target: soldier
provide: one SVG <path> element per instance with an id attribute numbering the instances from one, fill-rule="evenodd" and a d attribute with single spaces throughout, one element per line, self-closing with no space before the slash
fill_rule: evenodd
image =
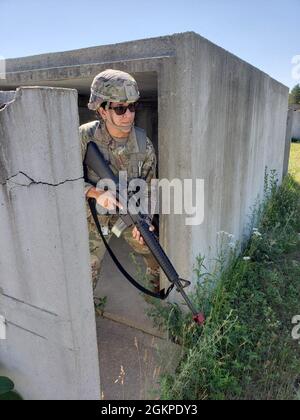
<path id="1" fill-rule="evenodd" d="M 116 70 L 107 70 L 102 72 L 95 77 L 91 86 L 91 93 L 88 108 L 96 112 L 98 120 L 82 125 L 80 129 L 82 159 L 84 159 L 88 142 L 93 140 L 97 145 L 113 171 L 117 175 L 119 171 L 127 171 L 128 181 L 139 177 L 145 179 L 149 183 L 155 177 L 157 161 L 153 145 L 143 130 L 134 126 L 135 113 L 138 99 L 140 97 L 136 81 L 127 73 Z M 136 227 L 125 229 L 122 235 L 127 242 L 135 252 L 142 255 L 146 264 L 146 274 L 149 282 L 153 284 L 156 291 L 159 287 L 159 266 Z M 95 290 L 99 276 L 102 262 L 106 249 L 104 244 L 100 237 L 88 206 L 87 207 L 87 214 L 93 286 Z M 86 183 L 85 188 L 86 198 L 95 198 L 98 204 L 109 211 L 121 206 L 111 192 L 97 189 L 91 184 Z M 97 215 L 107 241 L 111 239 L 112 234 L 111 230 L 118 219 L 118 215 Z M 96 174 L 87 167 L 88 179 L 95 179 Z"/>

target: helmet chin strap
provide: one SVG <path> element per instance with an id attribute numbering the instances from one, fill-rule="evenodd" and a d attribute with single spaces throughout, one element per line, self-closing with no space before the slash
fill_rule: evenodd
<path id="1" fill-rule="evenodd" d="M 129 129 L 130 131 L 134 125 L 134 123 L 133 121 L 130 125 L 122 126 L 116 125 L 113 121 L 112 116 L 110 116 L 110 118 L 109 123 L 115 128 L 119 130 L 124 133 L 128 133 Z M 106 111 L 107 109 L 108 111 L 110 102 L 108 101 L 106 105 Z"/>
<path id="2" fill-rule="evenodd" d="M 111 119 L 109 122 L 114 128 L 115 128 L 125 133 L 126 133 L 133 127 L 134 123 L 129 124 L 131 125 L 123 126 L 119 126 L 113 123 Z"/>

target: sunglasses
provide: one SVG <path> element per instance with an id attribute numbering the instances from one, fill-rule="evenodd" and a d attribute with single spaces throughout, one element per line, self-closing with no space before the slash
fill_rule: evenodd
<path id="1" fill-rule="evenodd" d="M 137 110 L 138 106 L 138 103 L 136 102 L 134 103 L 132 103 L 127 106 L 121 105 L 115 107 L 109 106 L 109 109 L 115 110 L 113 111 L 119 116 L 124 115 L 126 112 L 128 108 L 129 110 L 129 111 L 133 113 Z"/>

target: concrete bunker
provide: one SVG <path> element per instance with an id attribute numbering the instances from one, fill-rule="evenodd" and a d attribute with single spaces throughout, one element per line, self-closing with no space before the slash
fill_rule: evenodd
<path id="1" fill-rule="evenodd" d="M 6 80 L 0 80 L 0 89 L 8 91 L 20 86 L 51 86 L 77 89 L 79 96 L 79 111 L 81 124 L 95 118 L 85 107 L 89 93 L 89 87 L 95 75 L 106 68 L 115 68 L 129 72 L 137 79 L 142 95 L 143 110 L 137 117 L 137 125 L 145 128 L 157 149 L 159 160 L 159 177 L 170 179 L 203 179 L 205 183 L 204 212 L 204 223 L 196 226 L 185 226 L 185 215 L 170 214 L 160 216 L 160 242 L 181 276 L 195 282 L 196 278 L 193 268 L 198 254 L 205 255 L 208 268 L 217 251 L 216 237 L 218 232 L 223 231 L 233 234 L 237 241 L 249 233 L 247 226 L 249 212 L 258 197 L 263 193 L 265 168 L 277 170 L 280 183 L 284 172 L 283 168 L 286 146 L 286 128 L 288 101 L 288 88 L 261 71 L 195 33 L 176 34 L 176 35 L 90 48 L 80 50 L 6 60 Z M 12 358 L 14 365 L 25 365 L 26 361 Z M 51 390 L 46 387 L 40 391 L 45 395 L 46 389 L 51 395 Z M 70 290 L 69 302 L 75 299 Z M 42 381 L 37 377 L 36 390 Z M 79 378 L 79 385 L 83 383 Z"/>
<path id="2" fill-rule="evenodd" d="M 217 252 L 216 233 L 223 230 L 234 235 L 237 240 L 244 237 L 250 209 L 258 195 L 262 196 L 265 167 L 277 170 L 279 181 L 282 177 L 285 151 L 288 92 L 288 88 L 256 68 L 197 34 L 192 32 L 187 33 L 51 54 L 6 60 L 6 80 L 0 80 L 1 90 L 10 90 L 22 85 L 54 86 L 76 88 L 81 98 L 79 102 L 82 122 L 90 118 L 84 108 L 89 87 L 95 75 L 106 68 L 114 68 L 126 71 L 136 77 L 142 92 L 152 99 L 157 96 L 157 136 L 147 127 L 149 134 L 157 145 L 159 158 L 159 177 L 170 179 L 203 179 L 205 183 L 204 223 L 196 226 L 185 226 L 186 215 L 160 215 L 160 242 L 183 277 L 195 281 L 193 266 L 199 253 L 206 256 L 208 264 Z M 145 125 L 139 119 L 136 124 Z M 179 237 L 182 245 L 178 246 Z"/>

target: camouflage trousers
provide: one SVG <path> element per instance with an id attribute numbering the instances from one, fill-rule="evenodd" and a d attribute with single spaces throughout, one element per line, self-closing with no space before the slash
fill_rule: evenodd
<path id="1" fill-rule="evenodd" d="M 89 234 L 89 238 L 90 260 L 92 275 L 93 288 L 95 291 L 99 277 L 103 259 L 106 251 L 106 248 L 100 236 L 90 211 L 88 208 L 87 212 L 88 216 L 87 218 Z M 152 283 L 158 286 L 159 282 L 159 266 L 148 247 L 146 244 L 142 245 L 132 237 L 132 227 L 125 230 L 122 234 L 122 236 L 136 254 L 142 255 L 146 266 L 146 274 Z M 106 226 L 110 231 L 117 218 L 106 216 L 99 216 L 99 220 L 102 226 Z M 110 232 L 108 236 L 105 237 L 108 244 L 113 234 Z"/>

